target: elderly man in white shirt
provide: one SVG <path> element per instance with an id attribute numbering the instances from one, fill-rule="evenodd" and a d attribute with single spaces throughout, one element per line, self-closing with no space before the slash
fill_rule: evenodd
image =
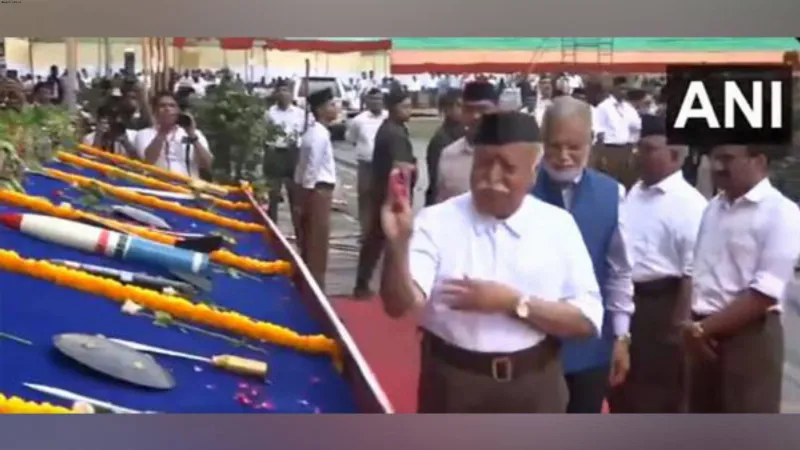
<path id="1" fill-rule="evenodd" d="M 484 115 L 476 133 L 471 191 L 426 209 L 414 219 L 407 197 L 390 196 L 382 210 L 382 223 L 389 243 L 382 273 L 381 298 L 387 313 L 396 318 L 415 310 L 421 311 L 421 326 L 424 331 L 418 405 L 422 413 L 564 413 L 568 396 L 558 355 L 557 338 L 598 335 L 603 323 L 603 309 L 590 258 L 574 220 L 567 212 L 528 195 L 541 154 L 539 131 L 533 117 L 517 112 L 501 112 Z"/>
<path id="2" fill-rule="evenodd" d="M 610 385 L 615 387 L 625 381 L 629 367 L 629 322 L 634 309 L 633 300 L 632 266 L 621 208 L 626 189 L 609 176 L 587 167 L 590 155 L 592 138 L 590 105 L 567 95 L 555 98 L 544 117 L 544 160 L 532 192 L 537 198 L 568 211 L 575 220 L 591 257 L 595 276 L 600 287 L 604 306 L 607 313 L 602 335 L 594 339 L 570 340 L 562 343 L 562 361 L 570 396 L 567 412 L 579 414 L 600 413 Z"/>
<path id="3" fill-rule="evenodd" d="M 347 128 L 345 139 L 355 147 L 357 164 L 357 182 L 358 210 L 362 236 L 366 235 L 366 231 L 373 215 L 371 209 L 372 201 L 371 192 L 373 188 L 372 177 L 372 161 L 377 130 L 388 116 L 388 112 L 384 108 L 383 95 L 379 89 L 375 88 L 368 91 L 366 97 L 367 109 L 359 114 L 350 121 Z"/>
<path id="4" fill-rule="evenodd" d="M 211 170 L 213 159 L 207 139 L 201 131 L 196 129 L 195 121 L 190 115 L 181 113 L 176 99 L 171 93 L 162 93 L 155 98 L 155 126 L 141 130 L 136 135 L 134 145 L 138 151 L 140 159 L 164 169 L 193 178 L 200 178 L 200 169 Z"/>
<path id="5" fill-rule="evenodd" d="M 666 120 L 662 117 L 647 115 L 642 117 L 642 132 L 636 157 L 641 179 L 631 188 L 622 209 L 634 262 L 633 271 L 635 311 L 631 323 L 631 370 L 624 384 L 616 388 L 608 400 L 613 413 L 679 413 L 685 410 L 685 356 L 681 343 L 681 324 L 688 317 L 695 243 L 704 209 L 707 204 L 706 198 L 685 180 L 681 169 L 689 148 L 668 145 L 666 135 Z"/>
<path id="6" fill-rule="evenodd" d="M 703 216 L 696 245 L 691 308 L 693 321 L 685 323 L 684 337 L 691 356 L 689 411 L 695 413 L 780 413 L 784 354 L 783 330 L 780 318 L 782 301 L 788 285 L 794 278 L 794 268 L 800 254 L 800 208 L 774 188 L 768 178 L 769 161 L 782 155 L 785 151 L 766 147 L 738 145 L 720 145 L 711 150 L 712 172 L 715 184 L 723 191 L 711 200 Z"/>
<path id="7" fill-rule="evenodd" d="M 280 78 L 276 83 L 275 88 L 276 104 L 271 106 L 266 113 L 265 119 L 279 128 L 281 132 L 275 136 L 272 141 L 267 143 L 267 149 L 264 156 L 263 169 L 264 175 L 270 182 L 268 215 L 273 222 L 278 223 L 278 209 L 283 197 L 282 192 L 285 187 L 291 210 L 294 200 L 294 192 L 295 188 L 292 181 L 298 157 L 298 148 L 300 137 L 305 131 L 307 124 L 305 109 L 296 106 L 292 103 L 293 97 L 289 81 Z"/>
<path id="8" fill-rule="evenodd" d="M 324 290 L 330 234 L 330 217 L 336 178 L 336 170 L 330 131 L 327 127 L 337 118 L 338 112 L 331 89 L 324 89 L 310 94 L 307 98 L 314 120 L 302 138 L 297 166 L 294 175 L 294 181 L 296 185 L 296 210 L 295 214 L 297 221 L 296 232 L 301 255 L 320 288 Z"/>

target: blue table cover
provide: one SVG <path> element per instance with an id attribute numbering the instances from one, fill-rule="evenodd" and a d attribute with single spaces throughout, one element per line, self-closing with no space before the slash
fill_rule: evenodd
<path id="1" fill-rule="evenodd" d="M 312 355 L 273 345 L 251 342 L 244 346 L 223 338 L 185 329 L 175 325 L 160 326 L 150 317 L 122 314 L 120 303 L 29 277 L 0 271 L 0 332 L 31 341 L 31 346 L 0 336 L 0 394 L 67 406 L 72 404 L 22 386 L 26 382 L 53 386 L 129 408 L 170 413 L 340 413 L 357 412 L 353 390 L 335 369 L 329 357 Z M 229 373 L 201 363 L 172 357 L 154 355 L 156 360 L 173 374 L 178 386 L 169 391 L 154 391 L 117 381 L 84 368 L 60 354 L 52 345 L 53 336 L 62 333 L 99 334 L 207 357 L 219 354 L 232 354 L 266 361 L 270 365 L 267 380 L 256 380 Z M 257 319 L 288 327 L 302 334 L 319 334 L 323 329 L 310 316 L 291 281 L 285 276 L 236 276 L 216 270 L 212 275 L 213 291 L 202 298 Z M 63 259 L 167 276 L 151 268 L 89 254 L 41 241 L 0 225 L 0 248 L 17 251 L 22 257 L 40 259 Z M 77 203 L 84 193 L 60 181 L 32 174 L 24 184 L 28 194 L 48 197 L 54 203 L 68 202 L 77 208 L 85 209 Z M 257 233 L 239 233 L 225 230 L 238 241 L 233 250 L 236 254 L 266 260 L 275 260 L 275 255 L 262 235 Z M 206 233 L 221 229 L 217 226 L 160 210 L 150 210 L 168 221 L 175 231 Z M 57 163 L 51 168 L 94 178 L 120 186 L 135 186 L 120 179 L 107 179 L 97 172 Z M 216 209 L 216 213 L 240 220 L 258 222 L 253 213 Z M 19 210 L 0 202 L 0 213 Z M 104 203 L 122 204 L 109 197 Z M 192 201 L 184 201 L 185 206 L 199 206 Z M 242 401 L 240 393 L 246 393 L 248 400 Z"/>

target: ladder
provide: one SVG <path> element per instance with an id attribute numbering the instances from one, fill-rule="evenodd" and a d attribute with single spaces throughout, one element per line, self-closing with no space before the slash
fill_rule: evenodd
<path id="1" fill-rule="evenodd" d="M 580 63 L 589 63 L 594 62 L 601 65 L 613 64 L 614 42 L 614 38 L 604 37 L 606 38 L 561 38 L 561 45 L 562 63 L 566 65 L 576 65 Z M 596 61 L 579 60 L 579 53 L 595 52 L 596 57 Z"/>

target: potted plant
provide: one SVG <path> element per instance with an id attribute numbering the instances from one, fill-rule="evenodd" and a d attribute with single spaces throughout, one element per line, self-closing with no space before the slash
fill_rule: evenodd
<path id="1" fill-rule="evenodd" d="M 267 105 L 265 101 L 248 93 L 244 86 L 231 81 L 223 80 L 219 85 L 209 91 L 206 96 L 191 103 L 191 109 L 199 128 L 206 136 L 215 159 L 213 175 L 216 182 L 228 183 L 246 180 L 251 184 L 260 199 L 266 191 L 267 183 L 263 173 L 266 143 L 284 133 L 282 129 L 266 120 Z"/>

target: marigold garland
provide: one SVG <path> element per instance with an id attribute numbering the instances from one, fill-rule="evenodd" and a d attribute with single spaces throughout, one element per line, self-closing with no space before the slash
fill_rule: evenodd
<path id="1" fill-rule="evenodd" d="M 267 230 L 264 226 L 250 222 L 245 222 L 225 217 L 199 209 L 184 206 L 176 202 L 168 201 L 120 188 L 98 180 L 53 169 L 43 169 L 47 175 L 65 182 L 87 188 L 95 186 L 121 200 L 171 212 L 226 228 L 241 232 L 265 233 Z"/>
<path id="2" fill-rule="evenodd" d="M 60 151 L 55 155 L 60 161 L 83 168 L 97 171 L 109 177 L 122 178 L 155 189 L 185 194 L 193 194 L 192 190 L 182 186 L 178 186 L 156 179 L 123 170 L 113 166 L 89 160 L 66 152 Z M 251 210 L 252 206 L 248 203 L 244 202 L 235 202 L 217 198 L 207 195 L 207 199 L 212 202 L 215 206 L 231 210 L 244 211 Z"/>
<path id="3" fill-rule="evenodd" d="M 36 212 L 69 220 L 81 220 L 85 219 L 108 223 L 131 234 L 157 242 L 173 246 L 179 239 L 174 236 L 161 233 L 147 228 L 129 224 L 106 218 L 67 206 L 57 206 L 44 197 L 37 197 L 6 190 L 0 190 L 0 202 Z M 284 261 L 263 261 L 253 258 L 238 255 L 226 249 L 221 249 L 210 253 L 210 258 L 214 262 L 244 271 L 266 275 L 291 275 L 293 271 L 291 263 Z"/>
<path id="4" fill-rule="evenodd" d="M 331 355 L 335 361 L 340 361 L 341 351 L 336 341 L 323 335 L 301 335 L 293 330 L 271 323 L 256 320 L 237 312 L 216 310 L 204 304 L 195 304 L 183 298 L 169 295 L 89 274 L 85 272 L 57 265 L 44 260 L 25 259 L 12 251 L 0 249 L 0 269 L 43 280 L 91 294 L 108 298 L 121 303 L 131 301 L 151 310 L 167 313 L 175 318 L 227 331 L 245 337 L 313 354 L 322 354 Z"/>
<path id="5" fill-rule="evenodd" d="M 154 165 L 126 157 L 126 156 L 111 153 L 83 144 L 78 144 L 77 150 L 84 153 L 119 164 L 125 165 L 149 173 L 165 178 L 185 183 L 190 183 L 194 180 L 190 177 L 163 169 Z M 215 184 L 211 184 L 214 188 L 227 192 L 228 194 L 241 192 L 241 188 L 232 186 L 226 186 Z"/>
<path id="6" fill-rule="evenodd" d="M 16 396 L 7 397 L 0 393 L 0 414 L 75 414 L 76 412 L 70 409 L 53 405 L 49 403 L 38 403 L 24 400 Z"/>

